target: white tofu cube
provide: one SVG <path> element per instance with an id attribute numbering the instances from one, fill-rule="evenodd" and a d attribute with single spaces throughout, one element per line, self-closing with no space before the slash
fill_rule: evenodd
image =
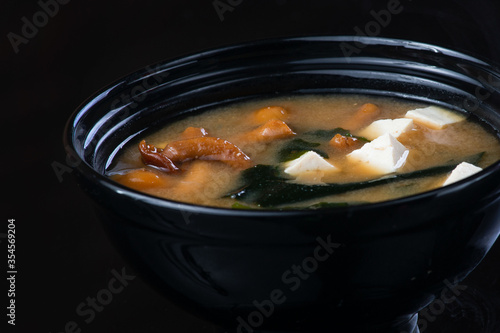
<path id="1" fill-rule="evenodd" d="M 466 116 L 461 114 L 438 107 L 433 106 L 411 110 L 406 113 L 405 117 L 413 119 L 415 122 L 420 123 L 432 129 L 441 129 L 447 125 L 465 120 Z"/>
<path id="2" fill-rule="evenodd" d="M 386 174 L 395 172 L 405 164 L 409 151 L 409 150 L 390 134 L 387 133 L 366 144 L 361 148 L 354 151 L 347 155 L 349 161 L 360 165 L 370 172 L 378 174 Z"/>
<path id="3" fill-rule="evenodd" d="M 285 164 L 286 168 L 284 172 L 293 176 L 297 176 L 304 173 L 314 171 L 338 171 L 340 170 L 327 161 L 317 153 L 313 151 L 309 151 L 294 160 L 290 161 Z"/>
<path id="4" fill-rule="evenodd" d="M 454 169 L 445 181 L 442 186 L 445 186 L 466 178 L 482 170 L 483 169 L 472 164 L 466 162 L 462 162 Z"/>
<path id="5" fill-rule="evenodd" d="M 392 135 L 395 138 L 399 137 L 403 133 L 410 131 L 413 127 L 413 119 L 405 118 L 400 118 L 398 119 L 383 119 L 377 120 L 372 123 L 360 131 L 358 135 L 366 138 L 370 140 L 373 140 L 382 135 L 388 133 Z"/>

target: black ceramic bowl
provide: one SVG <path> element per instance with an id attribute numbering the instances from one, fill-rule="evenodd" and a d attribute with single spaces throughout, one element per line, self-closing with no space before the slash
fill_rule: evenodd
<path id="1" fill-rule="evenodd" d="M 66 151 L 77 163 L 75 172 L 82 187 L 95 201 L 109 234 L 137 270 L 163 293 L 193 311 L 235 332 L 269 331 L 334 332 L 411 332 L 415 327 L 416 313 L 436 297 L 455 297 L 441 292 L 462 280 L 483 258 L 500 232 L 500 162 L 469 178 L 440 189 L 388 202 L 310 211 L 258 211 L 209 208 L 156 198 L 122 186 L 103 176 L 106 169 L 125 143 L 135 140 L 147 129 L 208 108 L 236 101 L 287 94 L 332 93 L 357 93 L 399 97 L 432 103 L 475 114 L 498 133 L 500 126 L 500 74 L 495 68 L 475 58 L 438 47 L 400 40 L 346 37 L 308 37 L 262 41 L 218 49 L 158 64 L 123 78 L 90 99 L 75 112 L 68 123 L 65 134 Z"/>

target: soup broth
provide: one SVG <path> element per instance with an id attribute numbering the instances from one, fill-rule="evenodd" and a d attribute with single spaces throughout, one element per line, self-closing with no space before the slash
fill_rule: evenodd
<path id="1" fill-rule="evenodd" d="M 277 209 L 300 208 L 316 208 L 377 202 L 399 198 L 438 188 L 479 171 L 500 159 L 500 145 L 496 135 L 471 116 L 429 105 L 392 98 L 351 95 L 310 95 L 284 97 L 236 103 L 181 119 L 125 147 L 106 174 L 116 181 L 137 190 L 166 199 L 200 205 L 233 208 L 272 208 Z"/>

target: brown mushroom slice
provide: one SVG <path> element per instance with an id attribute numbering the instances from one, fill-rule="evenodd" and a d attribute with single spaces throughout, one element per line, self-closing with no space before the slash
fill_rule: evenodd
<path id="1" fill-rule="evenodd" d="M 162 154 L 162 150 L 152 145 L 148 144 L 143 139 L 139 144 L 139 149 L 143 162 L 147 165 L 151 165 L 157 167 L 163 171 L 168 172 L 178 171 L 179 169 L 166 155 Z"/>
<path id="2" fill-rule="evenodd" d="M 180 138 L 181 140 L 190 139 L 209 136 L 208 135 L 208 133 L 204 128 L 200 127 L 188 127 L 181 133 Z"/>
<path id="3" fill-rule="evenodd" d="M 193 202 L 200 203 L 204 202 L 208 199 L 207 195 L 215 197 L 217 196 L 209 190 L 213 189 L 213 185 L 217 180 L 217 171 L 219 166 L 215 166 L 212 161 L 194 160 L 193 161 L 187 162 L 182 166 L 186 166 L 185 170 L 177 183 L 173 191 L 177 197 L 190 198 Z M 227 167 L 225 171 L 231 167 Z"/>
<path id="4" fill-rule="evenodd" d="M 260 109 L 254 112 L 253 116 L 254 120 L 258 123 L 264 123 L 270 120 L 274 119 L 283 120 L 287 118 L 288 114 L 288 112 L 283 108 L 279 106 L 269 106 Z"/>
<path id="5" fill-rule="evenodd" d="M 228 164 L 237 168 L 247 168 L 251 166 L 250 158 L 236 146 L 229 141 L 213 137 L 202 137 L 196 138 L 176 141 L 169 144 L 164 148 L 161 154 L 170 160 L 176 162 L 183 162 L 194 159 L 211 160 L 217 160 Z"/>
<path id="6" fill-rule="evenodd" d="M 337 149 L 342 150 L 352 150 L 356 148 L 358 148 L 362 145 L 361 141 L 356 138 L 352 137 L 345 136 L 338 133 L 329 141 L 329 145 Z"/>
<path id="7" fill-rule="evenodd" d="M 370 122 L 374 120 L 380 113 L 380 108 L 376 105 L 372 103 L 365 103 L 356 111 L 352 117 L 348 119 L 348 121 L 341 127 L 352 131 L 356 130 L 365 126 Z"/>
<path id="8" fill-rule="evenodd" d="M 136 170 L 131 170 L 123 174 L 117 174 L 112 176 L 111 178 L 125 186 L 141 191 L 154 188 L 159 188 L 166 187 L 168 184 L 166 180 L 154 172 L 144 169 L 134 169 Z"/>
<path id="9" fill-rule="evenodd" d="M 266 142 L 289 137 L 295 135 L 292 129 L 284 122 L 280 120 L 274 119 L 269 121 L 255 129 L 243 135 L 245 139 L 252 142 Z"/>

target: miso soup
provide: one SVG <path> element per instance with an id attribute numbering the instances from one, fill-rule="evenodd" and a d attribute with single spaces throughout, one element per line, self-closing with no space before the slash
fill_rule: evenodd
<path id="1" fill-rule="evenodd" d="M 442 187 L 472 175 L 500 159 L 500 144 L 496 133 L 471 115 L 437 106 L 391 98 L 355 95 L 309 95 L 305 96 L 291 96 L 237 103 L 187 117 L 172 123 L 127 145 L 114 161 L 106 174 L 114 180 L 133 189 L 166 199 L 200 205 L 233 208 L 260 209 L 312 209 L 377 202 L 399 198 Z"/>

